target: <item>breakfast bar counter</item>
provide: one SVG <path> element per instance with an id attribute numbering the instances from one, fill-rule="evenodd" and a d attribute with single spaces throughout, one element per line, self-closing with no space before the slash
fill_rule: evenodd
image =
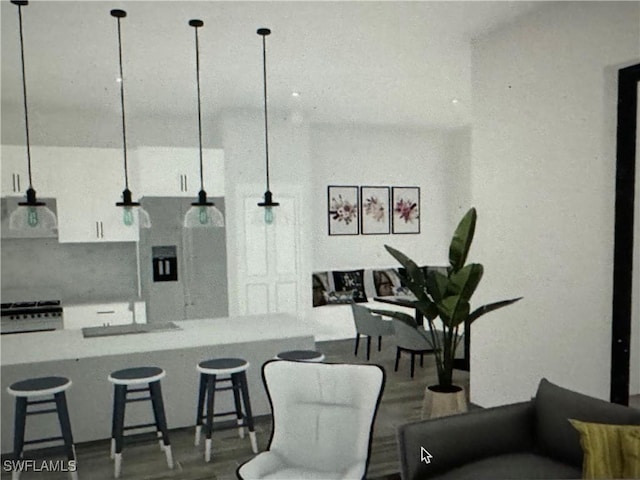
<path id="1" fill-rule="evenodd" d="M 197 400 L 198 376 L 195 365 L 202 360 L 215 357 L 242 357 L 251 364 L 247 375 L 254 416 L 270 413 L 268 400 L 261 380 L 261 365 L 283 350 L 315 349 L 314 335 L 304 322 L 289 314 L 267 314 L 262 315 L 179 321 L 174 322 L 178 329 L 141 333 L 84 338 L 82 330 L 67 330 L 9 335 L 1 336 L 1 409 L 2 421 L 1 449 L 4 454 L 12 450 L 14 399 L 7 392 L 7 387 L 13 382 L 28 378 L 47 376 L 67 376 L 73 383 L 67 395 L 75 443 L 108 438 L 111 436 L 112 386 L 106 379 L 112 371 L 135 366 L 159 366 L 167 372 L 161 383 L 169 428 L 177 428 L 194 425 Z M 27 436 L 50 436 L 58 430 L 54 415 L 39 416 L 38 422 L 27 423 Z M 127 421 L 133 423 L 146 423 L 152 418 L 151 409 L 144 405 L 134 404 L 127 408 Z M 231 410 L 233 396 L 222 393 L 215 398 L 222 411 Z"/>

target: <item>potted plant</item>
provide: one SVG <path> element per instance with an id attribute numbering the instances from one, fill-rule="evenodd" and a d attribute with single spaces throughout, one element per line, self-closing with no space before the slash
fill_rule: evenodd
<path id="1" fill-rule="evenodd" d="M 416 297 L 415 305 L 425 318 L 428 329 L 419 328 L 412 316 L 398 311 L 376 310 L 376 312 L 396 318 L 412 326 L 431 340 L 434 349 L 438 380 L 438 384 L 427 387 L 428 391 L 440 393 L 456 393 L 462 390 L 459 386 L 453 385 L 452 378 L 456 350 L 462 340 L 461 329 L 477 320 L 480 316 L 518 301 L 520 297 L 488 304 L 471 311 L 470 301 L 483 275 L 483 266 L 478 263 L 465 264 L 474 235 L 477 216 L 476 208 L 471 208 L 460 221 L 454 233 L 449 250 L 449 265 L 446 274 L 433 270 L 425 271 L 403 253 L 385 244 L 386 249 L 404 268 L 404 272 L 400 272 L 407 287 Z"/>

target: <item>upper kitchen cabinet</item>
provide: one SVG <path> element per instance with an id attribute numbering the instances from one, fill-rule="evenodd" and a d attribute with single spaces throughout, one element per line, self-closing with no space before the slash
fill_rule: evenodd
<path id="1" fill-rule="evenodd" d="M 1 159 L 1 197 L 24 197 L 29 186 L 29 181 L 26 146 L 22 145 L 2 145 L 0 153 Z M 31 152 L 32 174 L 34 185 L 38 197 L 49 197 L 54 196 L 54 187 L 51 176 L 52 165 L 49 164 L 48 156 L 42 155 L 43 151 L 43 147 L 37 147 L 31 146 Z"/>
<path id="2" fill-rule="evenodd" d="M 52 181 L 55 182 L 55 196 L 57 200 L 59 241 L 76 243 L 114 241 L 137 241 L 140 234 L 136 225 L 126 226 L 123 221 L 123 209 L 114 204 L 120 200 L 124 184 L 124 175 L 122 153 L 120 149 L 48 147 L 43 149 L 42 156 L 50 160 L 47 164 L 56 165 L 55 170 L 51 172 Z M 129 187 L 132 191 L 136 200 L 138 194 L 136 175 L 131 176 L 135 168 L 129 168 Z"/>
<path id="3" fill-rule="evenodd" d="M 1 173 L 2 177 L 1 190 L 2 197 L 17 196 L 24 196 L 28 187 L 28 170 L 26 156 L 26 146 L 1 145 L 1 155 L 2 159 L 1 166 Z"/>
<path id="4" fill-rule="evenodd" d="M 157 197 L 169 196 L 174 197 L 196 197 L 200 189 L 200 173 L 199 152 L 197 148 L 149 147 L 138 147 L 135 152 L 140 181 L 140 191 L 144 196 Z M 203 149 L 203 158 L 204 189 L 210 197 L 224 196 L 224 154 L 222 149 Z"/>

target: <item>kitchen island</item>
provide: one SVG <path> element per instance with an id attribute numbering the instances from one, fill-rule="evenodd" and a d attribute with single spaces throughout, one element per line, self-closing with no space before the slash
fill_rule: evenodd
<path id="1" fill-rule="evenodd" d="M 84 338 L 81 330 L 62 330 L 1 336 L 1 451 L 6 454 L 12 450 L 14 399 L 5 391 L 11 383 L 27 378 L 45 376 L 67 376 L 74 383 L 66 393 L 75 443 L 110 438 L 113 386 L 106 378 L 112 371 L 135 366 L 152 365 L 165 369 L 167 375 L 161 382 L 169 429 L 194 425 L 198 384 L 197 362 L 214 357 L 242 357 L 251 364 L 247 374 L 254 416 L 269 414 L 270 410 L 267 396 L 261 379 L 261 365 L 281 351 L 299 349 L 315 349 L 315 341 L 310 329 L 300 320 L 290 314 L 267 314 L 250 316 L 178 321 L 174 322 L 181 329 L 137 334 Z M 27 422 L 27 438 L 57 435 L 58 427 L 55 415 L 46 415 Z M 128 423 L 148 423 L 153 416 L 147 401 L 127 405 L 126 419 Z M 232 395 L 226 391 L 216 396 L 216 411 L 232 411 Z"/>

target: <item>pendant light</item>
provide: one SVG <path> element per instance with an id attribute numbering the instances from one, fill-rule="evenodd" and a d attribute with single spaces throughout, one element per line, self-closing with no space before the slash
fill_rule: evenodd
<path id="1" fill-rule="evenodd" d="M 136 215 L 134 211 L 134 206 L 137 211 L 138 223 L 138 228 L 151 228 L 151 223 L 150 218 L 147 212 L 141 207 L 139 202 L 132 202 L 132 194 L 129 189 L 128 180 L 127 148 L 126 137 L 125 109 L 124 98 L 124 83 L 121 38 L 121 29 L 120 20 L 128 15 L 124 10 L 116 9 L 112 9 L 110 14 L 117 19 L 118 46 L 119 58 L 119 76 L 122 119 L 123 153 L 125 188 L 122 194 L 122 201 L 116 203 L 116 206 L 123 208 L 123 223 L 127 226 L 132 226 L 136 223 L 135 220 Z"/>
<path id="2" fill-rule="evenodd" d="M 9 221 L 9 227 L 11 230 L 50 231 L 57 228 L 57 220 L 55 214 L 47 207 L 45 203 L 37 200 L 36 193 L 32 183 L 32 175 L 29 132 L 26 83 L 24 52 L 23 30 L 22 21 L 22 7 L 28 5 L 28 1 L 12 0 L 12 3 L 18 6 L 19 27 L 22 71 L 23 94 L 26 138 L 26 146 L 29 184 L 26 194 L 26 202 L 19 202 L 17 207 L 10 216 Z"/>
<path id="3" fill-rule="evenodd" d="M 265 224 L 272 224 L 274 220 L 274 216 L 273 207 L 279 206 L 279 203 L 273 202 L 272 193 L 270 190 L 269 175 L 269 160 L 268 127 L 267 94 L 266 56 L 266 36 L 270 34 L 271 30 L 267 28 L 261 28 L 257 30 L 257 34 L 262 36 L 263 56 L 263 74 L 264 96 L 264 113 L 266 166 L 266 191 L 264 195 L 264 201 L 259 203 L 258 206 L 265 208 L 264 215 Z"/>
<path id="4" fill-rule="evenodd" d="M 198 29 L 204 25 L 203 21 L 198 19 L 189 20 L 189 25 L 194 27 L 195 35 L 196 67 L 197 100 L 198 112 L 199 150 L 200 174 L 200 190 L 198 196 L 198 201 L 191 203 L 191 207 L 184 216 L 184 228 L 220 227 L 224 227 L 224 218 L 220 210 L 216 208 L 213 202 L 207 200 L 207 195 L 204 189 L 203 170 L 203 159 L 201 113 L 199 45 L 198 36 Z"/>

